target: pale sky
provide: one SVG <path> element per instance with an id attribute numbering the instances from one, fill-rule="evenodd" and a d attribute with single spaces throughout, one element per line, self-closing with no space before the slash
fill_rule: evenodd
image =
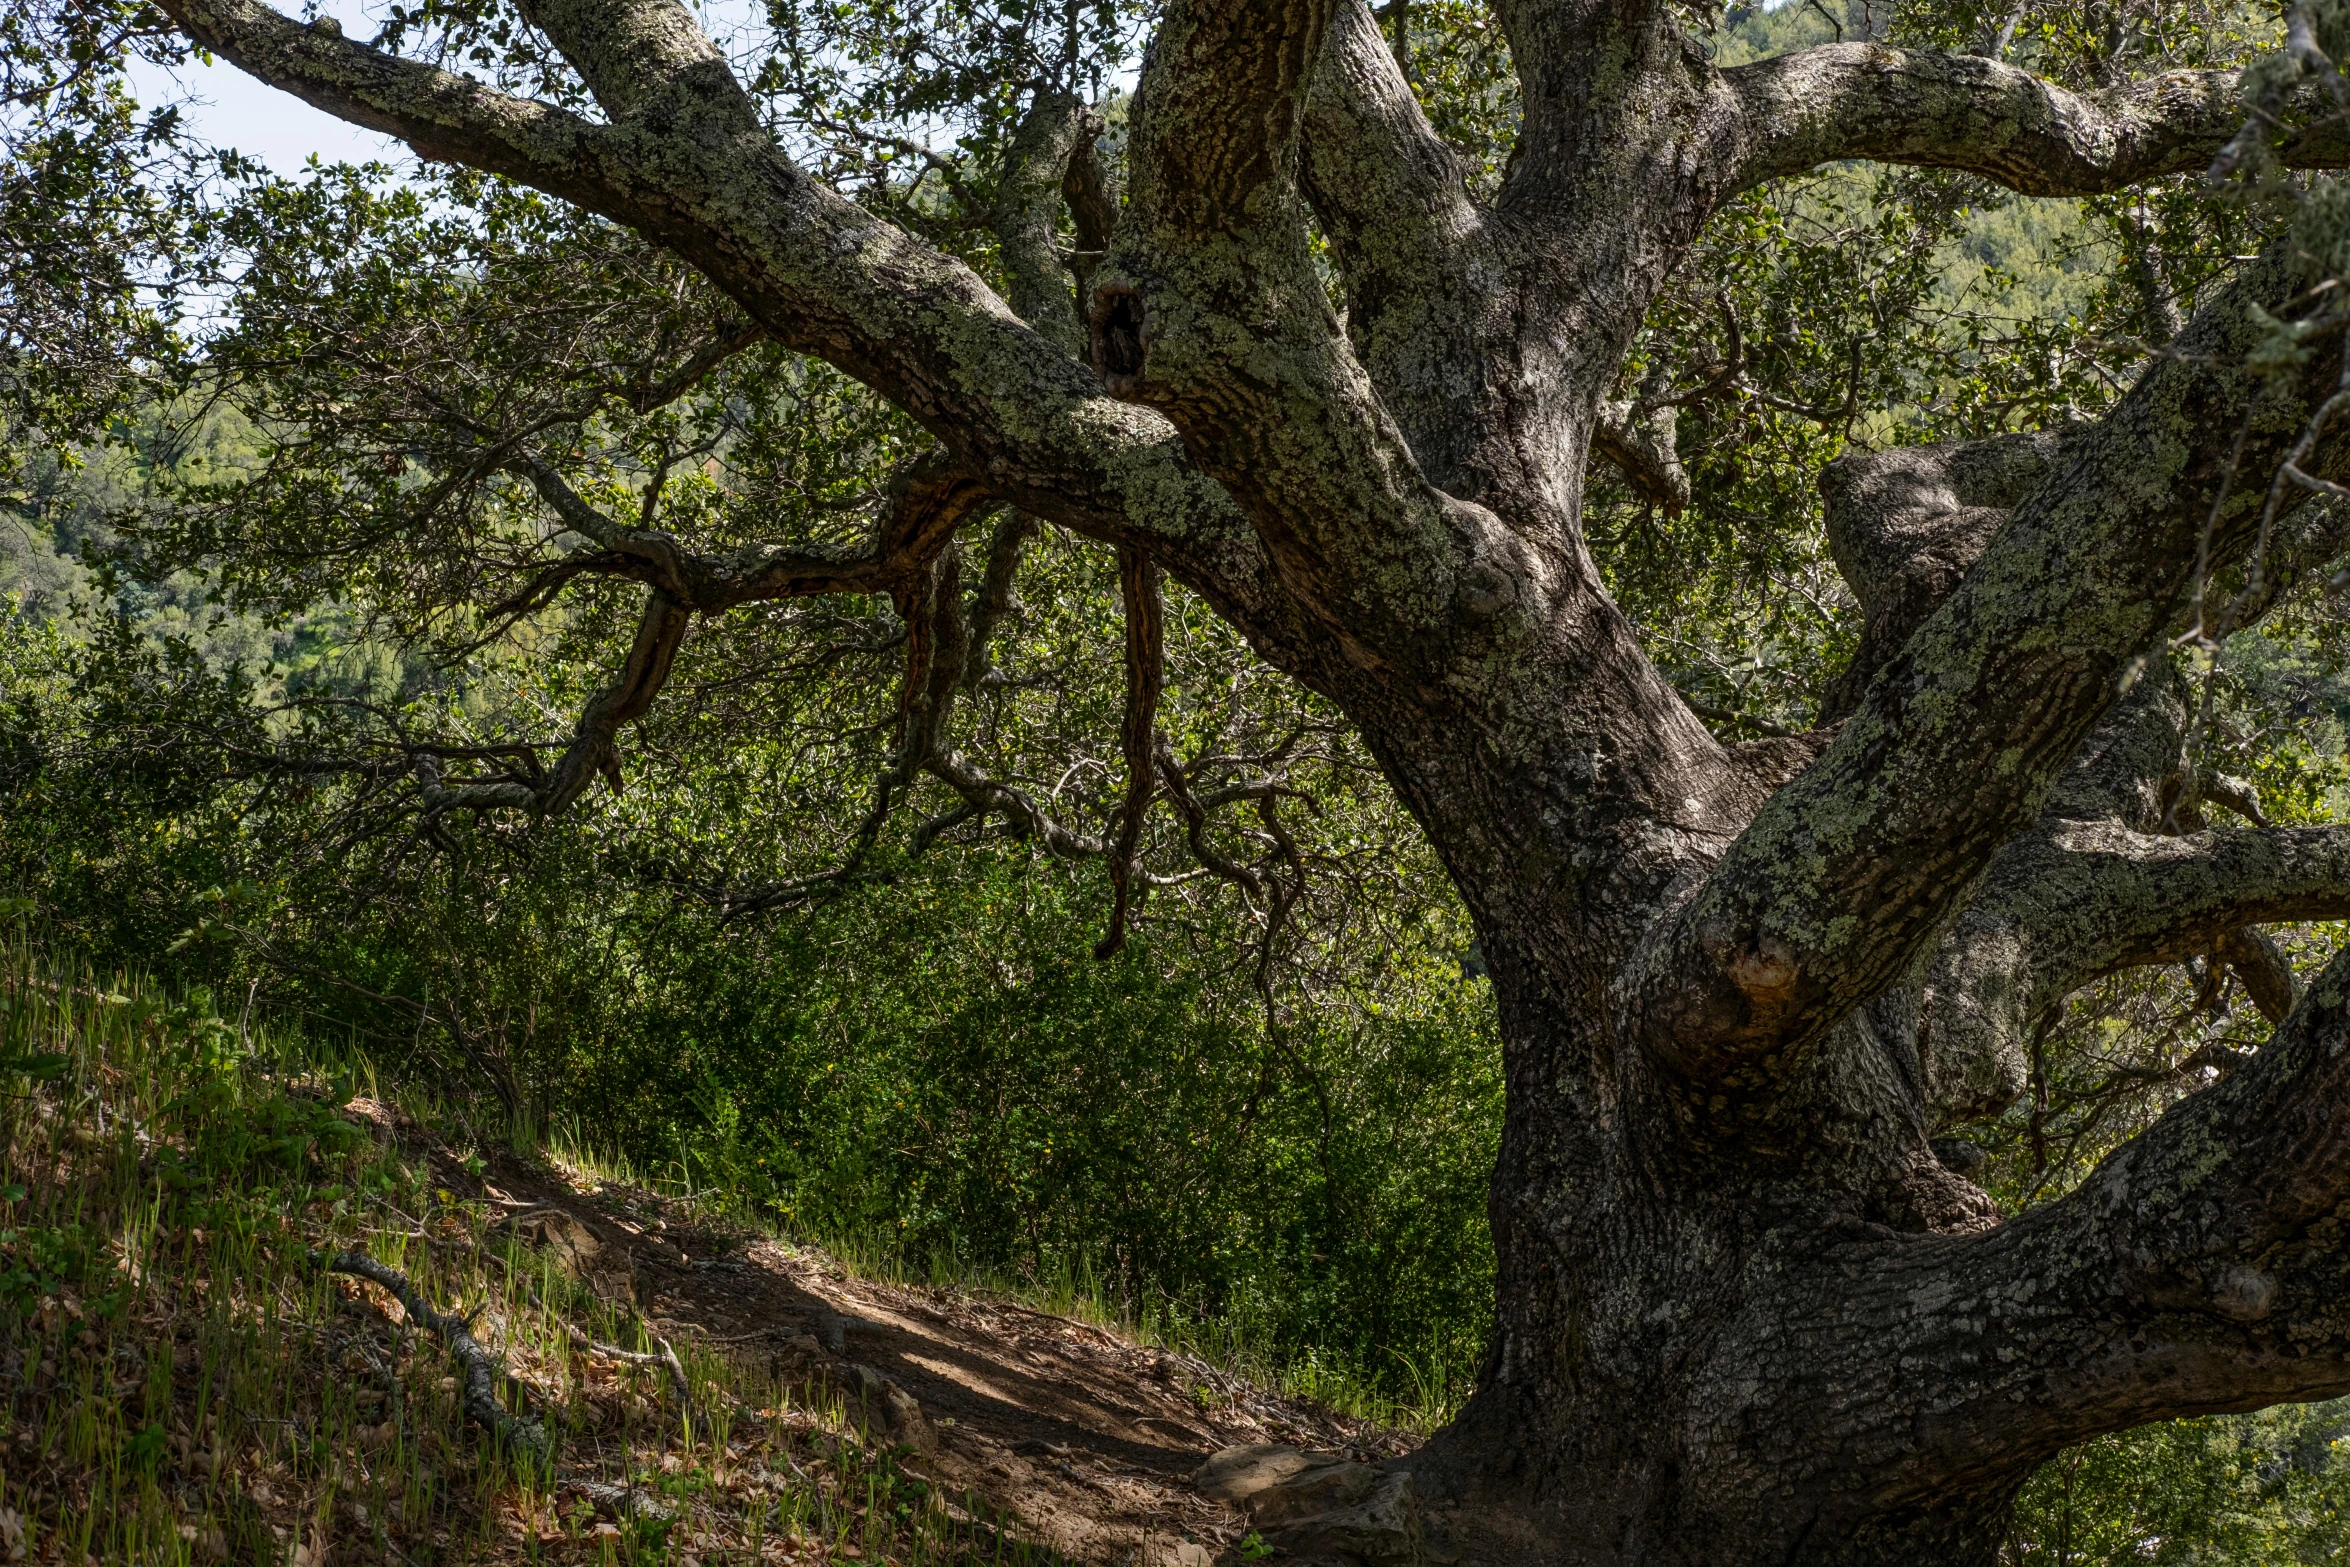
<path id="1" fill-rule="evenodd" d="M 281 176 L 294 176 L 313 153 L 325 162 L 399 161 L 409 156 L 403 144 L 350 125 L 260 83 L 224 61 L 191 63 L 174 74 L 139 65 L 129 74 L 142 103 L 151 107 L 181 99 L 185 120 L 199 140 L 217 146 L 232 147 L 256 157 Z M 766 24 L 765 0 L 686 0 L 723 48 L 762 37 Z M 312 14 L 331 14 L 341 21 L 347 37 L 363 41 L 375 36 L 384 0 L 317 0 Z M 1131 60 L 1111 83 L 1116 90 L 1132 91 L 1139 67 Z M 271 0 L 282 12 L 297 14 L 303 0 Z"/>
<path id="2" fill-rule="evenodd" d="M 252 154 L 280 175 L 295 175 L 313 153 L 326 162 L 396 161 L 408 156 L 403 143 L 354 127 L 257 81 L 222 60 L 206 65 L 194 61 L 175 74 L 141 66 L 130 76 L 143 104 L 157 106 L 186 94 L 184 117 L 200 140 Z M 320 0 L 314 11 L 340 19 L 347 36 L 364 42 L 377 32 L 379 0 Z M 765 11 L 754 0 L 688 0 L 714 30 L 743 26 Z M 282 12 L 296 13 L 301 0 L 272 0 Z"/>
<path id="3" fill-rule="evenodd" d="M 131 81 L 143 105 L 158 105 L 186 95 L 184 118 L 201 140 L 255 155 L 280 175 L 294 175 L 314 152 L 325 161 L 395 160 L 407 154 L 397 142 L 350 125 L 259 82 L 217 58 L 209 65 L 193 61 L 174 74 L 143 66 L 133 70 Z M 371 37 L 374 26 L 357 0 L 333 0 L 319 9 L 334 13 L 353 37 Z"/>

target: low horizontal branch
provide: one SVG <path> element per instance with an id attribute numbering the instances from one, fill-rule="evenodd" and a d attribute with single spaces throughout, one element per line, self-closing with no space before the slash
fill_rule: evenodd
<path id="1" fill-rule="evenodd" d="M 2280 993 L 2274 968 L 2239 935 L 2247 926 L 2350 917 L 2350 826 L 2226 829 L 2175 837 L 2136 832 L 2115 822 L 2044 820 L 2001 852 L 1976 896 L 1937 949 L 1921 998 L 1920 1045 L 1930 1064 L 1935 1096 L 1953 1114 L 1989 1112 L 2022 1082 L 2022 1057 L 2033 1030 L 2069 995 L 2100 977 L 2129 968 L 2210 955 L 2240 967 L 2264 1011 L 2290 1005 L 2289 970 Z"/>

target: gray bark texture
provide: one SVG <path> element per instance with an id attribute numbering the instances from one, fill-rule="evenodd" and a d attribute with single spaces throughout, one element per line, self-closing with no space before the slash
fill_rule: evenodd
<path id="1" fill-rule="evenodd" d="M 1608 596 L 1582 533 L 1583 478 L 1596 452 L 1664 506 L 1684 503 L 1669 410 L 1618 399 L 1622 361 L 1662 284 L 1724 199 L 1760 181 L 1848 158 L 1966 169 L 2029 193 L 2096 193 L 2208 164 L 2243 124 L 2233 78 L 2193 72 L 2079 96 L 2000 63 L 1848 43 L 1720 70 L 1652 0 L 1496 0 L 1524 93 L 1521 144 L 1501 189 L 1485 200 L 1427 122 L 1364 0 L 1172 0 L 1142 72 L 1121 200 L 1090 157 L 1098 121 L 1078 102 L 1039 99 L 996 213 L 1011 296 L 795 167 L 679 0 L 529 0 L 524 9 L 586 83 L 596 114 L 518 100 L 244 0 L 159 0 L 188 36 L 264 80 L 434 157 L 508 175 L 638 230 L 704 272 L 767 337 L 856 375 L 922 423 L 940 443 L 868 551 L 702 558 L 531 482 L 649 592 L 638 648 L 553 777 L 494 803 L 556 807 L 609 759 L 612 729 L 650 702 L 688 620 L 755 597 L 884 589 L 898 595 L 914 662 L 893 789 L 927 769 L 977 810 L 1020 817 L 1057 851 L 1107 857 L 1126 909 L 1134 829 L 1157 772 L 1195 814 L 1152 723 L 1159 571 L 1198 594 L 1273 663 L 1344 708 L 1443 857 L 1476 921 L 1501 1008 L 1509 1107 L 1490 1208 L 1501 1268 L 1490 1355 L 1468 1410 L 1415 1456 L 1359 1486 L 1379 1519 L 1289 1537 L 1323 1559 L 1602 1564 L 1989 1563 L 2022 1480 L 2059 1447 L 2148 1420 L 2350 1392 L 2340 1212 L 2350 1170 L 2350 962 L 2297 989 L 2257 926 L 2350 913 L 2350 835 L 2204 821 L 2231 786 L 2183 768 L 2185 706 L 2161 651 L 2190 613 L 2200 570 L 2243 562 L 2262 532 L 2262 488 L 2288 457 L 2315 480 L 2350 478 L 2339 442 L 2302 440 L 2341 368 L 2332 341 L 2280 382 L 2255 383 L 2244 355 L 2298 287 L 2282 253 L 2256 261 L 2204 308 L 2107 419 L 2054 433 L 1846 458 L 1826 484 L 1834 551 L 1868 617 L 1830 727 L 1799 738 L 1725 745 L 1680 701 Z M 2125 1147 L 2074 1194 L 2012 1222 L 1933 1152 L 1938 1133 L 2015 1095 L 2028 1037 L 2063 996 L 2100 973 L 2196 954 L 2235 966 L 2280 1022 L 2272 1043 Z M 945 706 L 979 677 L 1031 517 L 1118 548 L 1134 627 L 1126 746 L 1134 808 L 1112 842 L 1070 835 L 944 744 Z M 994 513 L 985 590 L 956 603 L 956 534 Z M 2274 557 L 2340 546 L 2340 527 L 2286 518 Z M 2286 141 L 2288 162 L 2340 166 L 2339 126 Z M 1344 323 L 1328 305 L 1310 224 L 1344 278 Z M 1086 242 L 1075 270 L 1053 248 L 1062 201 Z"/>

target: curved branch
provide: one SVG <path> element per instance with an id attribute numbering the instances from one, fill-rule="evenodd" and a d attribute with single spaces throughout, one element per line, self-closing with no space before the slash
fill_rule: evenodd
<path id="1" fill-rule="evenodd" d="M 551 816 L 570 807 L 598 772 L 622 787 L 615 742 L 619 727 L 646 712 L 664 685 L 693 613 L 711 614 L 753 600 L 889 589 L 904 601 L 916 583 L 958 591 L 953 534 L 987 504 L 986 493 L 950 462 L 934 457 L 910 463 L 891 486 L 890 507 L 870 546 L 861 551 L 839 546 L 757 546 L 721 557 L 692 553 L 666 532 L 617 524 L 578 495 L 551 466 L 534 457 L 517 457 L 508 466 L 527 477 L 567 525 L 600 545 L 650 588 L 645 611 L 620 677 L 588 703 L 562 757 L 546 777 L 444 783 L 437 755 L 419 754 L 415 763 L 426 810 L 522 808 Z M 910 613 L 909 732 L 859 843 L 868 845 L 886 815 L 894 789 L 902 789 L 930 757 L 964 662 L 964 622 L 958 604 L 943 634 L 933 613 Z M 943 637 L 951 644 L 943 664 L 932 644 Z M 942 677 L 948 685 L 944 692 L 929 689 Z"/>
<path id="2" fill-rule="evenodd" d="M 739 322 L 726 324 L 683 362 L 676 370 L 656 381 L 643 372 L 627 390 L 624 400 L 629 408 L 640 416 L 671 404 L 701 382 L 709 373 L 766 337 L 765 329 L 755 324 Z"/>
<path id="3" fill-rule="evenodd" d="M 1002 816 L 1022 834 L 1034 838 L 1056 857 L 1067 859 L 1094 858 L 1111 852 L 1111 846 L 1096 836 L 1076 832 L 1059 822 L 1027 791 L 988 776 L 954 748 L 944 747 L 926 764 L 926 770 L 953 789 L 977 810 Z"/>
<path id="4" fill-rule="evenodd" d="M 990 543 L 980 586 L 971 610 L 971 653 L 962 679 L 966 689 L 977 689 L 994 670 L 992 650 L 997 627 L 1012 610 L 1015 580 L 1025 544 L 1037 534 L 1038 526 L 1034 519 L 1015 511 L 1001 515 Z"/>
<path id="5" fill-rule="evenodd" d="M 439 1337 L 464 1369 L 462 1405 L 464 1412 L 531 1465 L 542 1468 L 548 1465 L 549 1445 L 542 1419 L 511 1416 L 500 1401 L 499 1390 L 510 1374 L 502 1361 L 471 1335 L 472 1315 L 441 1314 L 402 1274 L 360 1251 L 337 1252 L 325 1265 L 330 1271 L 360 1277 L 379 1286 L 399 1302 L 408 1320 L 421 1323 Z"/>
<path id="6" fill-rule="evenodd" d="M 1164 734 L 1154 738 L 1158 777 L 1184 819 L 1188 845 L 1198 862 L 1219 878 L 1242 889 L 1254 901 L 1263 898 L 1264 882 L 1254 869 L 1218 851 L 1208 837 L 1208 808 L 1192 794 L 1184 769 Z"/>
<path id="7" fill-rule="evenodd" d="M 1721 117 L 1708 157 L 1717 198 L 1772 179 L 1848 158 L 1966 170 L 2028 195 L 2090 195 L 2208 167 L 2246 121 L 2238 71 L 2175 72 L 2101 92 L 2079 95 L 1996 60 L 1857 43 L 1824 45 L 1722 71 L 1716 91 L 1729 97 L 1733 112 Z M 2283 150 L 2286 161 L 2302 168 L 2350 165 L 2350 141 L 2329 100 L 2313 89 L 2297 98 L 2295 119 L 2308 126 Z"/>
<path id="8" fill-rule="evenodd" d="M 2123 969 L 2215 953 L 2242 969 L 2264 1011 L 2279 1005 L 2275 971 L 2238 936 L 2246 926 L 2350 917 L 2350 827 L 2223 830 L 2172 838 L 2136 832 L 2114 822 L 2043 821 L 2002 851 L 1976 898 L 1938 949 L 1926 983 L 1920 1017 L 1920 1042 L 1933 1073 L 1932 1098 L 1945 1115 L 1961 1118 L 1999 1108 L 2007 1085 L 2020 1081 L 2022 1054 L 2033 1030 L 2067 995 L 2098 978 Z"/>
<path id="9" fill-rule="evenodd" d="M 1832 1389 L 1836 1409 L 1884 1408 L 1868 1480 L 1872 1505 L 1931 1505 L 1938 1488 L 2024 1474 L 2046 1454 L 2093 1436 L 2150 1421 L 2350 1392 L 2350 1261 L 2337 1236 L 2350 1178 L 2350 952 L 2330 963 L 2288 1020 L 2258 1052 L 2113 1153 L 2069 1196 L 1987 1233 L 1961 1238 L 1855 1237 L 1763 1311 L 1762 1320 L 1804 1322 L 1777 1371 L 1788 1376 L 1785 1410 L 1738 1409 L 1739 1417 L 1805 1423 L 1804 1403 Z"/>
<path id="10" fill-rule="evenodd" d="M 654 588 L 673 597 L 691 602 L 697 595 L 688 580 L 695 560 L 668 532 L 616 523 L 578 493 L 550 463 L 532 453 L 516 453 L 502 464 L 508 472 L 526 480 L 566 528 L 626 562 Z"/>
<path id="11" fill-rule="evenodd" d="M 935 454 L 909 463 L 892 482 L 886 512 L 869 545 L 755 545 L 717 556 L 690 551 L 671 533 L 616 522 L 578 494 L 551 464 L 532 454 L 517 454 L 502 465 L 529 482 L 565 526 L 621 560 L 626 571 L 699 613 L 710 614 L 748 602 L 784 597 L 887 590 L 926 567 L 954 534 L 989 503 L 987 491 L 951 460 Z"/>
<path id="12" fill-rule="evenodd" d="M 1314 651 L 1250 527 L 1164 419 L 1108 398 L 1092 373 L 1018 320 L 975 272 L 821 185 L 791 161 L 768 133 L 735 111 L 736 94 L 690 36 L 668 41 L 677 114 L 647 112 L 609 127 L 485 89 L 472 81 L 344 40 L 328 25 L 302 26 L 257 0 L 170 0 L 165 9 L 187 35 L 262 80 L 341 118 L 403 138 L 422 155 L 503 174 L 637 229 L 704 273 L 781 345 L 839 366 L 914 415 L 997 497 L 1095 538 L 1142 545 L 1293 668 L 1311 670 Z M 595 78 L 593 40 L 572 29 L 573 63 Z M 677 7 L 648 0 L 662 29 L 692 23 Z M 627 102 L 625 84 L 604 83 L 614 103 Z"/>
<path id="13" fill-rule="evenodd" d="M 539 801 L 543 814 L 561 813 L 584 790 L 592 774 L 603 773 L 617 792 L 623 787 L 615 742 L 620 726 L 644 715 L 665 684 L 691 618 L 686 609 L 659 591 L 651 593 L 620 678 L 588 702 L 574 739 L 553 770 Z"/>
<path id="14" fill-rule="evenodd" d="M 643 715 L 665 684 L 691 618 L 687 607 L 657 588 L 648 592 L 646 605 L 628 656 L 617 679 L 589 701 L 561 758 L 547 776 L 527 781 L 443 784 L 437 755 L 420 754 L 415 762 L 425 808 L 432 812 L 460 809 L 529 808 L 543 815 L 559 814 L 571 805 L 599 772 L 610 780 L 616 793 L 622 786 L 615 739 L 621 726 Z"/>

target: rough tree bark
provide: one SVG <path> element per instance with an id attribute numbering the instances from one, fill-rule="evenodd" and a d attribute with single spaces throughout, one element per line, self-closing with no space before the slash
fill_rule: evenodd
<path id="1" fill-rule="evenodd" d="M 2338 832 L 2170 826 L 2216 785 L 2180 776 L 2176 693 L 2148 657 L 2181 622 L 2202 555 L 2224 566 L 2251 546 L 2264 484 L 2337 382 L 2332 346 L 2265 393 L 2240 366 L 2258 323 L 2295 291 L 2287 257 L 2265 257 L 2202 313 L 2107 420 L 2052 436 L 1847 462 L 1830 483 L 1837 552 L 1870 619 L 1834 728 L 1793 740 L 1721 744 L 1672 692 L 1605 591 L 1580 529 L 1585 466 L 1596 450 L 1676 505 L 1670 416 L 1613 401 L 1623 358 L 1660 286 L 1723 200 L 1761 180 L 1848 158 L 1961 168 L 2034 194 L 2095 193 L 2206 165 L 2242 123 L 2232 78 L 2188 73 L 2081 97 L 1997 63 L 1853 43 L 1722 71 L 1655 0 L 1497 0 L 1524 91 L 1522 138 L 1503 188 L 1483 203 L 1424 119 L 1364 0 L 1172 0 L 1142 73 L 1123 211 L 1108 208 L 1083 105 L 1040 101 L 1003 212 L 1014 299 L 797 169 L 678 0 L 527 0 L 524 9 L 580 74 L 601 117 L 514 99 L 245 0 L 160 0 L 189 36 L 267 81 L 436 157 L 509 175 L 635 228 L 699 268 L 773 339 L 853 373 L 923 422 L 944 449 L 930 489 L 867 557 L 701 561 L 589 515 L 577 526 L 649 584 L 640 655 L 583 732 L 582 777 L 665 665 L 679 619 L 752 596 L 890 586 L 922 631 L 954 530 L 1001 506 L 996 549 L 1017 553 L 1026 512 L 1121 548 L 1137 606 L 1161 566 L 1354 720 L 1450 869 L 1476 921 L 1502 1010 L 1509 1106 L 1491 1208 L 1501 1270 L 1491 1355 L 1466 1413 L 1405 1465 L 1413 1527 L 1323 1537 L 1355 1557 L 1575 1563 L 1988 1563 L 2022 1479 L 2060 1446 L 2145 1420 L 2350 1391 L 2337 1210 L 2350 1192 L 2350 961 L 2295 991 L 2248 930 L 2266 920 L 2350 914 L 2350 846 Z M 2012 1223 L 1933 1152 L 1946 1122 L 2013 1093 L 2020 1038 L 2066 991 L 2111 968 L 2200 952 L 2243 967 L 2284 1020 L 2270 1046 L 2121 1151 L 2076 1194 Z M 1048 274 L 1056 192 L 1109 240 L 1079 302 Z M 939 704 L 973 664 L 958 615 L 920 665 Z M 925 741 L 924 756 L 977 809 L 1017 811 Z M 1308 245 L 1311 216 L 1345 280 L 1344 324 L 1331 312 Z M 2287 146 L 2303 166 L 2344 161 L 2338 127 Z M 1139 705 L 1125 747 L 1147 804 L 1150 718 Z M 2321 479 L 2346 466 L 2330 439 L 2299 459 Z"/>

